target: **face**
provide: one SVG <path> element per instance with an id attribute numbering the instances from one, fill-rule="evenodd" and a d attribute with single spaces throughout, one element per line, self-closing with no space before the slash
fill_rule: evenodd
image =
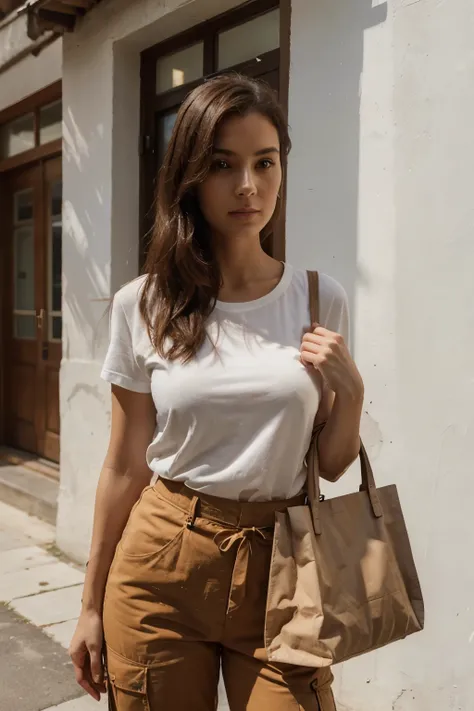
<path id="1" fill-rule="evenodd" d="M 198 198 L 202 212 L 214 235 L 222 237 L 244 235 L 257 237 L 273 215 L 282 178 L 282 172 L 280 158 L 280 144 L 277 130 L 267 118 L 257 113 L 252 113 L 242 117 L 232 117 L 223 122 L 216 134 L 210 172 L 204 181 L 198 187 Z"/>

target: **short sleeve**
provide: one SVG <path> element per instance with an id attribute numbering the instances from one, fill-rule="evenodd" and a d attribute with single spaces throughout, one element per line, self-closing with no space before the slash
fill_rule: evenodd
<path id="1" fill-rule="evenodd" d="M 324 274 L 320 274 L 320 312 L 321 324 L 326 328 L 343 336 L 346 344 L 350 346 L 350 320 L 349 307 L 347 295 L 341 284 L 334 279 Z"/>
<path id="2" fill-rule="evenodd" d="M 134 348 L 131 328 L 118 292 L 113 301 L 110 316 L 110 339 L 107 354 L 101 372 L 101 377 L 111 383 L 132 391 L 143 393 L 151 393 L 151 383 L 144 367 L 139 365 Z"/>

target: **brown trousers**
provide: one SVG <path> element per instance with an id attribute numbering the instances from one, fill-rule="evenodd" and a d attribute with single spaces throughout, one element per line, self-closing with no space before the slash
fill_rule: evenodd
<path id="1" fill-rule="evenodd" d="M 198 496 L 184 485 L 160 480 L 155 486 L 147 488 L 134 508 L 117 549 L 110 571 L 104 603 L 104 626 L 109 684 L 109 706 L 112 711 L 215 711 L 220 665 L 231 711 L 336 711 L 331 689 L 332 675 L 329 669 L 315 669 L 268 663 L 263 642 L 266 598 L 275 512 L 302 502 L 301 496 L 290 501 L 257 503 L 231 501 L 209 496 Z"/>

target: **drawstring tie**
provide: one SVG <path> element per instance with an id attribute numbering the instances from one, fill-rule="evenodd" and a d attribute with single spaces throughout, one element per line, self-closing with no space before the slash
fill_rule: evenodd
<path id="1" fill-rule="evenodd" d="M 273 527 L 262 528 L 254 527 L 244 527 L 236 530 L 232 533 L 228 531 L 220 531 L 213 537 L 221 553 L 228 553 L 234 544 L 238 543 L 232 574 L 227 607 L 227 614 L 232 611 L 240 605 L 245 596 L 245 589 L 249 565 L 249 560 L 252 549 L 251 538 L 259 535 L 265 542 L 272 539 L 268 534 L 273 531 Z M 223 540 L 219 544 L 217 538 L 224 536 Z"/>

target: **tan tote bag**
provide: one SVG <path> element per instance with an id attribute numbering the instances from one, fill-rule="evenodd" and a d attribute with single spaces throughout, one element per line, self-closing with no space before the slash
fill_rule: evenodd
<path id="1" fill-rule="evenodd" d="M 317 443 L 318 428 L 316 426 L 308 456 L 307 504 L 290 508 L 276 515 L 276 520 L 266 613 L 265 640 L 269 661 L 312 667 L 328 666 L 381 647 L 422 629 L 424 624 L 424 608 L 422 595 L 396 486 L 390 485 L 377 489 L 368 456 L 362 444 L 360 451 L 362 482 L 359 492 L 324 500 L 320 495 Z M 318 274 L 309 272 L 311 314 L 312 322 L 318 321 Z"/>

